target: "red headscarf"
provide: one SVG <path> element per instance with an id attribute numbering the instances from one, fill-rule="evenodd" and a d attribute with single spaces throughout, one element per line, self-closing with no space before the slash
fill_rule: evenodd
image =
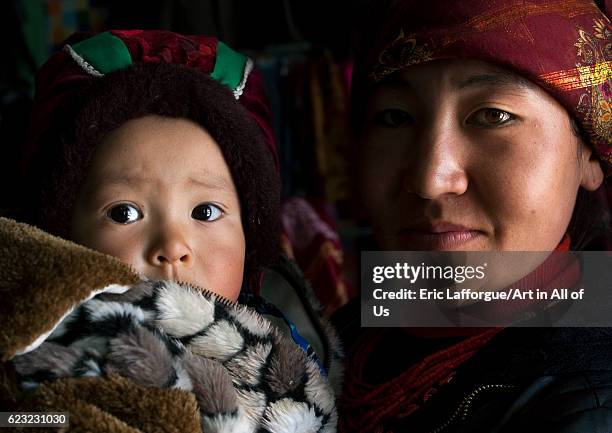
<path id="1" fill-rule="evenodd" d="M 438 59 L 460 58 L 482 60 L 509 70 L 538 84 L 556 99 L 579 122 L 601 160 L 607 173 L 612 173 L 612 42 L 612 29 L 609 18 L 590 0 L 488 0 L 436 1 L 425 4 L 419 0 L 401 0 L 387 11 L 375 31 L 366 36 L 357 60 L 354 78 L 354 92 L 357 98 L 370 85 L 405 67 Z"/>

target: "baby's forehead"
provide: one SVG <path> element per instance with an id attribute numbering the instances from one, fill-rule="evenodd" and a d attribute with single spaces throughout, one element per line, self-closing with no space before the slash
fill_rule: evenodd
<path id="1" fill-rule="evenodd" d="M 230 194 L 236 194 L 231 178 L 217 172 L 204 170 L 187 172 L 179 174 L 168 171 L 146 173 L 141 171 L 120 170 L 109 166 L 108 170 L 96 171 L 89 176 L 86 184 L 87 192 L 92 195 L 103 194 L 110 196 L 121 195 L 127 191 L 145 191 L 180 190 L 188 192 L 216 192 Z"/>
<path id="2" fill-rule="evenodd" d="M 88 188 L 92 193 L 101 190 L 144 189 L 177 187 L 231 192 L 235 190 L 231 173 L 219 146 L 215 140 L 205 129 L 191 121 L 183 119 L 172 119 L 155 116 L 148 116 L 128 121 L 107 135 L 97 149 L 87 170 Z"/>

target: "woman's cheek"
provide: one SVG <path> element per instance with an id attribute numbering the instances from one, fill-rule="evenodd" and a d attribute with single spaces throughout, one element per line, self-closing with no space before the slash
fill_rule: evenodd
<path id="1" fill-rule="evenodd" d="M 379 217 L 390 204 L 397 201 L 401 192 L 402 184 L 402 173 L 406 168 L 408 164 L 407 146 L 401 144 L 403 140 L 401 134 L 381 134 L 369 133 L 360 147 L 361 152 L 360 161 L 360 185 L 361 197 L 368 212 L 373 219 Z"/>
<path id="2" fill-rule="evenodd" d="M 490 170 L 481 183 L 487 191 L 483 196 L 487 198 L 485 206 L 496 228 L 495 239 L 498 249 L 507 250 L 539 250 L 546 251 L 554 249 L 566 231 L 572 212 L 577 188 L 573 182 L 560 174 L 571 168 L 565 166 L 561 161 L 557 161 L 549 155 L 544 155 L 532 151 L 529 158 L 522 155 L 510 159 L 504 164 L 488 165 Z"/>

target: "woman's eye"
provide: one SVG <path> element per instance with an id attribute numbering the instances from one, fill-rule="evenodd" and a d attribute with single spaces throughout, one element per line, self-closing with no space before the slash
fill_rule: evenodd
<path id="1" fill-rule="evenodd" d="M 407 112 L 403 110 L 399 109 L 386 109 L 379 112 L 374 116 L 373 121 L 378 124 L 384 126 L 389 127 L 393 127 L 408 126 L 414 124 L 414 118 Z"/>
<path id="2" fill-rule="evenodd" d="M 472 124 L 476 126 L 483 127 L 489 127 L 502 126 L 515 119 L 515 116 L 505 111 L 497 109 L 489 108 L 479 110 L 471 115 L 467 122 L 468 124 Z"/>
<path id="3" fill-rule="evenodd" d="M 204 221 L 214 221 L 218 219 L 223 215 L 223 212 L 218 206 L 208 203 L 198 205 L 194 208 L 191 215 L 193 219 Z"/>
<path id="4" fill-rule="evenodd" d="M 113 206 L 107 211 L 106 216 L 116 223 L 123 224 L 130 224 L 142 218 L 142 214 L 140 210 L 134 205 L 126 203 L 122 203 Z"/>

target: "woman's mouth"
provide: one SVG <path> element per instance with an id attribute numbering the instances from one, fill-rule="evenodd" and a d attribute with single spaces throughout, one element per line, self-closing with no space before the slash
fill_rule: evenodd
<path id="1" fill-rule="evenodd" d="M 401 229 L 398 233 L 403 245 L 409 246 L 411 250 L 425 251 L 430 250 L 436 250 L 440 251 L 449 250 L 460 250 L 466 248 L 467 244 L 484 236 L 482 231 L 460 225 L 443 222 L 442 223 L 422 224 L 416 225 Z"/>

